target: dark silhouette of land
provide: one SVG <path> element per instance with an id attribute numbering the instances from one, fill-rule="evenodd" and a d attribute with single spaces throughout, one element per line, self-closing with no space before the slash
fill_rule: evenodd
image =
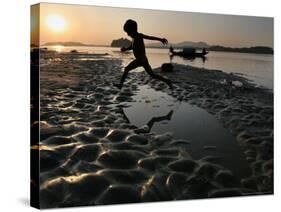
<path id="1" fill-rule="evenodd" d="M 205 48 L 209 48 L 211 46 L 209 45 L 205 42 L 201 41 L 197 42 L 187 41 L 182 41 L 184 42 L 174 43 L 170 43 L 170 45 L 171 45 L 175 48 L 187 48 L 185 47 L 192 48 L 201 49 Z M 149 47 L 158 48 L 162 48 L 162 46 L 157 43 L 153 43 L 146 45 Z"/>
<path id="2" fill-rule="evenodd" d="M 233 52 L 248 53 L 273 54 L 273 48 L 265 46 L 261 46 L 243 47 L 235 48 L 231 47 L 227 47 L 219 45 L 208 45 L 207 43 L 203 42 L 197 42 L 186 41 L 182 42 L 173 44 L 170 43 L 171 47 L 172 45 L 174 49 L 193 48 L 200 50 L 205 49 L 209 51 L 216 51 L 229 52 Z M 168 48 L 166 47 L 161 46 L 158 44 L 152 44 L 154 43 L 147 45 L 148 48 L 152 47 L 153 48 Z"/>
<path id="3" fill-rule="evenodd" d="M 175 49 L 179 49 L 191 47 L 193 48 L 202 50 L 204 47 L 207 51 L 211 51 L 232 52 L 249 53 L 262 54 L 274 54 L 274 52 L 273 48 L 265 46 L 261 46 L 243 47 L 239 48 L 227 47 L 219 45 L 209 45 L 206 43 L 201 41 L 199 42 L 183 41 L 185 42 L 174 43 L 170 43 L 174 48 Z M 44 46 L 51 46 L 55 45 L 68 46 L 94 46 L 107 47 L 110 45 L 83 44 L 85 43 L 79 42 L 74 42 L 70 41 L 72 42 L 48 42 L 43 45 Z M 116 39 L 111 42 L 110 46 L 112 47 L 116 47 L 129 46 L 131 41 L 125 38 L 119 38 L 121 39 Z M 146 48 L 165 48 L 165 49 L 169 48 L 169 47 L 161 45 L 155 43 L 151 43 L 146 45 Z"/>
<path id="4" fill-rule="evenodd" d="M 127 47 L 131 45 L 131 41 L 125 38 L 119 38 L 121 39 L 114 40 L 112 41 L 111 46 L 112 47 Z"/>
<path id="5" fill-rule="evenodd" d="M 241 48 L 234 48 L 221 46 L 217 45 L 218 46 L 212 46 L 207 49 L 210 51 L 215 51 L 232 52 L 249 53 L 266 54 L 272 54 L 274 53 L 272 48 L 264 46 L 258 46 L 246 48 L 247 47 Z"/>
<path id="6" fill-rule="evenodd" d="M 65 46 L 96 46 L 98 45 L 89 44 L 85 44 L 81 42 L 74 42 L 70 41 L 68 42 L 48 42 L 43 45 L 44 46 L 52 46 L 56 45 Z"/>

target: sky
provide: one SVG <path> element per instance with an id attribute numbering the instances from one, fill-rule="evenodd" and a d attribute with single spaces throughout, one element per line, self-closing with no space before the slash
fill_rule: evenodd
<path id="1" fill-rule="evenodd" d="M 273 48 L 273 18 L 263 17 L 225 15 L 183 12 L 121 8 L 86 6 L 62 4 L 58 4 L 40 3 L 40 13 L 37 12 L 39 7 L 31 9 L 31 43 L 39 43 L 36 33 L 40 27 L 40 43 L 41 45 L 47 42 L 58 42 L 75 41 L 88 44 L 105 45 L 110 45 L 113 39 L 117 39 L 122 37 L 130 39 L 123 30 L 123 25 L 127 19 L 132 19 L 138 22 L 138 31 L 144 34 L 151 35 L 163 38 L 164 36 L 171 43 L 176 43 L 184 41 L 191 41 L 196 42 L 203 41 L 210 45 L 220 45 L 232 47 L 268 46 Z"/>

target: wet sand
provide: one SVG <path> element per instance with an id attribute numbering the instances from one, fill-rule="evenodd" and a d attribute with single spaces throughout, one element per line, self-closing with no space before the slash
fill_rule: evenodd
<path id="1" fill-rule="evenodd" d="M 122 61 L 102 56 L 94 55 L 92 60 L 83 60 L 76 54 L 51 54 L 42 55 L 47 59 L 53 59 L 50 63 L 41 67 L 40 74 L 40 105 L 41 109 L 40 124 L 40 199 L 42 208 L 141 202 L 188 199 L 256 194 L 273 192 L 273 94 L 265 89 L 257 88 L 241 76 L 237 76 L 213 70 L 205 70 L 192 67 L 174 64 L 175 71 L 171 73 L 165 73 L 174 83 L 174 89 L 170 90 L 163 83 L 153 80 L 143 72 L 137 73 L 131 72 L 121 92 L 112 84 L 118 82 L 121 76 Z M 211 156 L 193 159 L 187 147 L 192 141 L 175 139 L 170 132 L 161 134 L 142 128 L 138 128 L 129 122 L 124 115 L 124 109 L 134 102 L 140 86 L 145 84 L 156 90 L 160 90 L 180 101 L 196 105 L 211 114 L 236 138 L 238 145 L 242 148 L 251 170 L 251 176 L 246 178 L 237 176 L 230 170 L 216 163 Z M 240 88 L 229 84 L 236 81 L 242 82 L 244 86 Z"/>
<path id="2" fill-rule="evenodd" d="M 265 88 L 257 87 L 254 83 L 249 81 L 241 75 L 228 74 L 218 70 L 213 70 L 201 69 L 189 66 L 175 65 L 175 73 L 166 75 L 176 83 L 177 89 L 168 93 L 180 100 L 189 102 L 190 104 L 194 104 L 212 114 L 235 136 L 237 141 L 243 150 L 247 160 L 250 165 L 252 172 L 252 176 L 241 181 L 244 186 L 255 190 L 259 193 L 273 193 L 273 100 L 273 91 Z"/>

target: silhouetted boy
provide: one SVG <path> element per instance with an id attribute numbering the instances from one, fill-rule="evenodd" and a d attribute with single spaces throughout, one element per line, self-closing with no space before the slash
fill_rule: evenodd
<path id="1" fill-rule="evenodd" d="M 115 85 L 120 89 L 121 89 L 125 80 L 126 77 L 129 71 L 141 66 L 142 66 L 149 75 L 153 78 L 160 80 L 164 82 L 171 88 L 172 88 L 172 84 L 170 80 L 163 77 L 154 73 L 150 65 L 146 56 L 144 41 L 144 39 L 152 40 L 156 40 L 162 42 L 164 45 L 168 43 L 167 39 L 150 36 L 142 34 L 137 31 L 137 23 L 133 20 L 130 19 L 125 22 L 123 29 L 132 39 L 132 43 L 131 46 L 127 47 L 122 47 L 121 50 L 122 52 L 133 49 L 133 53 L 136 59 L 126 66 L 122 77 L 120 83 L 120 84 Z"/>

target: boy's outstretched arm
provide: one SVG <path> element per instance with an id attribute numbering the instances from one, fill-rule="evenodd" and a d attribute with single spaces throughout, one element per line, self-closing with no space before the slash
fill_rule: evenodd
<path id="1" fill-rule="evenodd" d="M 165 38 L 161 38 L 147 35 L 143 34 L 142 35 L 144 39 L 152 40 L 156 40 L 161 42 L 165 45 L 166 44 L 168 44 L 168 40 Z"/>

